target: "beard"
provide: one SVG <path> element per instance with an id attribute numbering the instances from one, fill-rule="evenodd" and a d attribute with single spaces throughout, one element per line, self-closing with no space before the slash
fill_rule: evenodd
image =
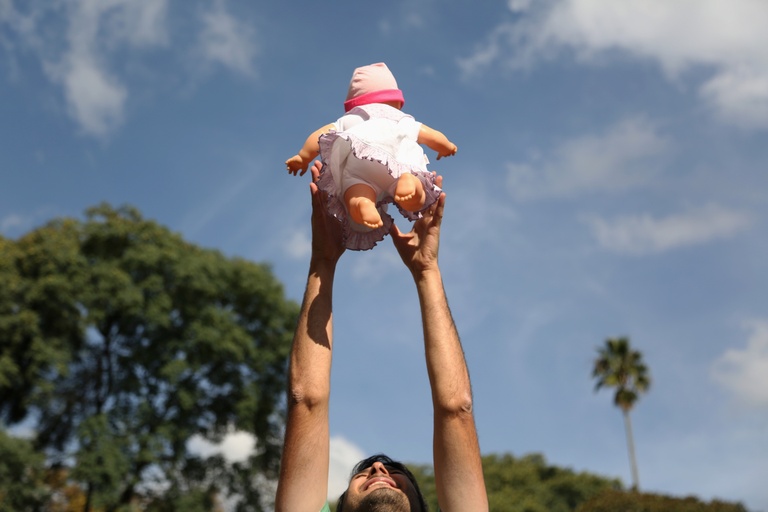
<path id="1" fill-rule="evenodd" d="M 382 488 L 366 496 L 356 508 L 356 512 L 411 512 L 411 507 L 408 499 L 406 495 L 391 489 Z"/>

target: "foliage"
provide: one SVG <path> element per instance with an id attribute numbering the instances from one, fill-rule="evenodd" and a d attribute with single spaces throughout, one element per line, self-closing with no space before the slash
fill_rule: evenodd
<path id="1" fill-rule="evenodd" d="M 716 501 L 705 503 L 693 497 L 679 498 L 625 491 L 620 481 L 587 472 L 577 472 L 570 469 L 547 464 L 543 456 L 538 454 L 516 457 L 510 454 L 492 454 L 483 456 L 482 460 L 490 510 L 497 512 L 722 512 L 748 512 L 741 504 Z M 430 511 L 437 512 L 438 508 L 433 468 L 428 465 L 409 466 L 417 479 Z"/>
<path id="2" fill-rule="evenodd" d="M 35 451 L 30 441 L 13 437 L 0 430 L 0 512 L 35 511 L 40 510 L 49 497 L 48 488 L 45 484 L 45 471 L 43 455 Z"/>
<path id="3" fill-rule="evenodd" d="M 64 466 L 56 466 L 48 469 L 46 476 L 46 481 L 51 491 L 51 497 L 45 508 L 46 512 L 81 512 L 85 509 L 86 503 L 86 494 L 77 482 L 72 481 L 69 477 L 69 469 Z M 92 507 L 91 512 L 103 512 L 103 510 L 96 507 Z"/>
<path id="4" fill-rule="evenodd" d="M 284 297 L 282 287 L 267 267 L 195 246 L 128 207 L 117 209 L 104 205 L 88 210 L 86 220 L 57 219 L 15 241 L 0 238 L 0 419 L 11 425 L 33 417 L 36 421 L 36 447 L 47 452 L 52 463 L 73 464 L 70 477 L 83 484 L 88 508 L 101 507 L 111 511 L 140 499 L 158 498 L 159 487 L 146 484 L 152 478 L 179 492 L 182 500 L 210 495 L 206 490 L 216 482 L 252 480 L 256 475 L 275 476 L 279 462 L 286 363 L 298 306 Z M 215 443 L 234 428 L 254 434 L 258 446 L 247 464 L 236 467 L 205 462 L 187 450 L 187 442 L 195 433 Z M 255 498 L 245 510 L 262 510 Z"/>
<path id="5" fill-rule="evenodd" d="M 614 395 L 614 404 L 625 412 L 631 410 L 641 394 L 648 391 L 651 382 L 647 367 L 642 360 L 642 353 L 632 349 L 628 337 L 607 339 L 604 346 L 598 349 L 598 357 L 595 361 L 593 371 L 593 377 L 597 380 L 595 390 L 605 387 L 617 388 Z"/>
<path id="6" fill-rule="evenodd" d="M 677 498 L 673 497 L 647 493 L 627 492 L 612 490 L 601 493 L 576 508 L 577 512 L 614 512 L 618 511 L 627 512 L 747 512 L 746 508 L 740 503 L 731 503 L 715 500 L 709 503 L 703 502 L 694 497 Z"/>
<path id="7" fill-rule="evenodd" d="M 621 485 L 619 481 L 584 472 L 579 472 L 547 464 L 543 456 L 536 454 L 518 458 L 508 454 L 501 455 L 485 455 L 482 460 L 490 508 L 495 512 L 573 512 L 579 504 L 606 489 L 618 489 Z M 438 511 L 434 475 L 431 466 L 411 467 L 419 483 L 420 487 L 431 510 Z"/>

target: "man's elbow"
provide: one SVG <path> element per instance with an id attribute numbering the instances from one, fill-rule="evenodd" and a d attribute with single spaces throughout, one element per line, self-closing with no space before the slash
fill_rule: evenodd
<path id="1" fill-rule="evenodd" d="M 288 395 L 288 404 L 289 408 L 298 407 L 302 407 L 308 410 L 312 410 L 321 407 L 327 407 L 329 403 L 329 393 L 316 388 L 299 386 L 291 386 Z"/>
<path id="2" fill-rule="evenodd" d="M 473 401 L 471 393 L 461 393 L 453 396 L 447 399 L 439 401 L 435 404 L 435 409 L 443 415 L 450 417 L 464 417 L 473 418 Z"/>

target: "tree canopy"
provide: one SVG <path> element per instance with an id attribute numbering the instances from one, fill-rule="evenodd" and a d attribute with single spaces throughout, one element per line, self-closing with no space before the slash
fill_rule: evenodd
<path id="1" fill-rule="evenodd" d="M 9 425 L 32 421 L 35 429 L 34 447 L 47 453 L 50 463 L 70 466 L 70 475 L 85 488 L 88 504 L 109 510 L 137 501 L 177 495 L 188 500 L 195 490 L 203 497 L 226 487 L 242 496 L 240 510 L 261 510 L 258 486 L 249 485 L 255 475 L 273 476 L 277 470 L 283 417 L 286 363 L 299 306 L 285 298 L 283 289 L 268 267 L 193 245 L 129 207 L 115 208 L 104 204 L 86 211 L 86 220 L 56 219 L 16 240 L 0 238 L 0 420 Z M 256 448 L 247 463 L 228 465 L 220 458 L 201 459 L 186 446 L 193 434 L 215 442 L 234 429 L 249 432 L 256 437 Z"/>
<path id="2" fill-rule="evenodd" d="M 618 511 L 627 512 L 747 512 L 746 508 L 740 503 L 735 503 L 716 500 L 705 502 L 693 496 L 683 497 L 675 497 L 649 493 L 627 492 L 613 490 L 603 492 L 577 507 L 576 512 L 614 512 Z"/>
<path id="3" fill-rule="evenodd" d="M 44 454 L 35 451 L 30 441 L 9 436 L 0 429 L 0 512 L 14 512 L 24 510 L 39 510 L 49 498 L 48 488 L 45 484 Z"/>
<path id="4" fill-rule="evenodd" d="M 483 456 L 482 461 L 490 509 L 496 512 L 571 512 L 581 503 L 607 489 L 621 489 L 621 481 L 585 472 L 578 472 L 548 464 L 543 456 L 537 453 L 517 458 L 510 454 L 492 454 Z M 411 468 L 419 483 L 420 487 L 431 510 L 438 511 L 434 475 L 431 466 L 417 466 Z"/>
<path id="5" fill-rule="evenodd" d="M 715 500 L 708 503 L 693 497 L 676 497 L 627 491 L 619 479 L 602 476 L 588 472 L 581 472 L 547 463 L 541 454 L 532 454 L 518 457 L 508 454 L 488 454 L 482 458 L 483 468 L 489 500 L 490 510 L 494 512 L 721 512 L 748 512 L 742 504 Z M 437 498 L 433 468 L 429 465 L 408 465 L 418 482 L 430 511 L 438 511 Z"/>
<path id="6" fill-rule="evenodd" d="M 642 353 L 632 349 L 629 339 L 625 337 L 607 339 L 602 347 L 598 348 L 598 356 L 595 361 L 593 369 L 593 376 L 596 380 L 596 390 L 606 387 L 615 388 L 614 399 L 614 404 L 624 412 L 628 412 L 632 409 L 642 393 L 648 392 L 651 382 L 648 369 L 643 360 Z"/>

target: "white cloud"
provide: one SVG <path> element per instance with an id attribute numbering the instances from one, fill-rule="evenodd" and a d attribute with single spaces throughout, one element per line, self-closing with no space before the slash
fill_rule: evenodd
<path id="1" fill-rule="evenodd" d="M 31 6 L 24 15 L 15 9 L 13 2 L 6 0 L 0 5 L 0 23 L 6 24 L 19 37 L 14 43 L 14 51 L 32 50 L 40 60 L 47 76 L 54 83 L 62 87 L 69 114 L 86 134 L 103 137 L 122 123 L 126 101 L 129 95 L 127 87 L 110 64 L 111 54 L 126 48 L 149 48 L 167 43 L 165 20 L 167 0 L 80 0 Z M 59 20 L 55 23 L 42 22 L 51 19 Z"/>
<path id="2" fill-rule="evenodd" d="M 36 224 L 43 222 L 53 216 L 62 215 L 60 212 L 53 212 L 47 208 L 40 208 L 35 211 L 23 215 L 12 213 L 0 218 L 0 232 L 5 236 L 14 236 L 19 235 L 26 231 L 33 229 Z"/>
<path id="3" fill-rule="evenodd" d="M 220 0 L 213 3 L 212 8 L 201 15 L 203 26 L 200 36 L 200 50 L 204 58 L 212 62 L 217 63 L 248 76 L 255 75 L 254 60 L 259 51 L 255 41 L 255 34 L 251 26 L 239 20 L 227 11 L 224 1 Z"/>
<path id="4" fill-rule="evenodd" d="M 328 499 L 332 501 L 337 499 L 347 488 L 351 470 L 358 462 L 366 457 L 363 451 L 355 444 L 340 436 L 335 436 L 330 438 Z M 238 431 L 226 435 L 220 444 L 210 442 L 198 435 L 191 437 L 187 444 L 189 450 L 203 457 L 209 457 L 220 453 L 230 463 L 245 461 L 253 453 L 255 445 L 255 438 L 249 433 Z"/>
<path id="5" fill-rule="evenodd" d="M 288 237 L 284 244 L 284 249 L 291 258 L 297 260 L 302 260 L 308 257 L 311 253 L 311 239 L 306 230 L 297 230 Z"/>
<path id="6" fill-rule="evenodd" d="M 351 265 L 351 275 L 356 279 L 371 284 L 376 283 L 389 278 L 390 271 L 400 271 L 403 264 L 392 243 L 388 234 L 383 240 L 379 242 L 371 251 L 360 251 L 348 256 L 349 259 L 346 265 Z M 393 217 L 401 215 L 392 206 L 389 210 Z M 410 230 L 402 221 L 399 225 L 403 230 Z"/>
<path id="7" fill-rule="evenodd" d="M 403 23 L 407 28 L 416 29 L 421 29 L 425 26 L 425 21 L 422 16 L 418 13 L 414 12 L 409 12 L 403 19 Z"/>
<path id="8" fill-rule="evenodd" d="M 62 89 L 68 113 L 85 134 L 102 138 L 117 129 L 124 121 L 126 107 L 131 96 L 127 73 L 142 66 L 125 66 L 118 55 L 136 59 L 137 50 L 149 50 L 169 45 L 170 36 L 167 29 L 168 0 L 74 0 L 63 2 L 33 3 L 29 6 L 19 7 L 11 0 L 0 0 L 0 27 L 8 29 L 8 37 L 0 30 L 0 50 L 5 50 L 8 70 L 13 79 L 18 72 L 17 56 L 29 51 L 39 59 L 48 79 Z M 195 54 L 196 61 L 218 64 L 236 72 L 250 76 L 255 74 L 254 61 L 258 51 L 252 27 L 230 13 L 223 0 L 205 2 L 206 10 L 200 12 L 200 30 L 195 47 L 188 54 Z"/>
<path id="9" fill-rule="evenodd" d="M 408 2 L 403 2 L 398 5 L 393 4 L 389 10 L 389 15 L 378 20 L 377 25 L 380 32 L 384 35 L 392 35 L 393 33 L 406 32 L 416 30 L 428 30 L 432 20 L 438 15 L 437 13 L 442 5 L 434 0 L 412 0 Z"/>
<path id="10" fill-rule="evenodd" d="M 138 47 L 149 47 L 166 44 L 169 40 L 165 27 L 166 16 L 168 0 L 112 0 L 108 2 L 91 0 L 91 4 L 98 5 L 111 4 L 115 8 L 105 19 L 103 30 L 108 38 L 116 42 L 127 42 Z"/>
<path id="11" fill-rule="evenodd" d="M 628 189 L 646 182 L 657 172 L 656 160 L 666 152 L 668 144 L 647 121 L 640 119 L 627 119 L 610 128 L 604 133 L 581 136 L 565 142 L 554 149 L 552 153 L 541 161 L 508 164 L 508 175 L 507 180 L 510 192 L 519 199 L 553 196 L 571 196 L 585 192 Z"/>
<path id="12" fill-rule="evenodd" d="M 40 43 L 34 31 L 36 21 L 33 16 L 23 14 L 17 10 L 11 0 L 0 0 L 0 46 L 2 70 L 9 81 L 14 82 L 20 78 L 19 53 L 19 46 L 38 48 Z M 15 40 L 14 35 L 23 41 L 22 46 Z M 5 26 L 9 29 L 4 31 Z"/>
<path id="13" fill-rule="evenodd" d="M 483 44 L 478 45 L 470 56 L 457 59 L 457 64 L 462 73 L 465 77 L 473 76 L 482 71 L 493 66 L 497 61 L 506 60 L 508 65 L 517 61 L 518 57 L 513 58 L 509 53 L 510 47 L 519 46 L 519 42 L 516 41 L 518 32 L 514 24 L 508 23 L 504 23 L 494 28 L 489 34 Z"/>
<path id="14" fill-rule="evenodd" d="M 508 8 L 513 12 L 520 12 L 528 10 L 530 8 L 532 0 L 508 0 Z"/>
<path id="15" fill-rule="evenodd" d="M 12 214 L 7 216 L 0 219 L 0 231 L 5 232 L 23 226 L 27 224 L 27 220 L 16 214 Z"/>
<path id="16" fill-rule="evenodd" d="M 166 8 L 166 0 L 113 0 L 109 1 L 89 0 L 79 0 L 68 5 L 67 49 L 59 62 L 47 63 L 46 70 L 51 78 L 63 86 L 70 114 L 78 123 L 85 133 L 97 136 L 104 136 L 119 126 L 123 120 L 125 104 L 128 97 L 128 89 L 116 75 L 109 70 L 109 53 L 123 47 L 146 47 L 165 43 L 164 23 Z"/>
<path id="17" fill-rule="evenodd" d="M 352 469 L 358 462 L 366 457 L 363 451 L 357 446 L 343 437 L 337 436 L 330 439 L 329 481 L 328 484 L 328 499 L 332 501 L 336 500 L 346 489 L 349 483 L 350 473 Z"/>
<path id="18" fill-rule="evenodd" d="M 710 78 L 702 84 L 700 94 L 724 120 L 750 127 L 768 127 L 768 32 L 765 28 L 765 21 L 768 17 L 768 3 L 761 0 L 733 0 L 726 2 L 715 0 L 626 0 L 619 2 L 607 2 L 595 0 L 559 0 L 530 4 L 516 0 L 509 0 L 510 9 L 518 13 L 527 8 L 527 15 L 518 21 L 503 23 L 493 29 L 483 44 L 477 47 L 472 55 L 458 60 L 458 64 L 465 74 L 471 75 L 498 62 L 510 68 L 530 66 L 537 60 L 552 55 L 562 48 L 573 49 L 581 62 L 589 62 L 612 51 L 619 50 L 630 56 L 656 61 L 671 79 L 694 67 L 711 70 Z"/>
<path id="19" fill-rule="evenodd" d="M 19 34 L 26 44 L 34 47 L 39 45 L 41 41 L 36 37 L 35 30 L 37 13 L 35 10 L 30 14 L 25 14 L 16 9 L 14 3 L 10 0 L 0 0 L 0 24 L 7 24 L 10 29 Z M 10 45 L 4 38 L 2 33 L 0 33 L 0 41 Z"/>
<path id="20" fill-rule="evenodd" d="M 768 126 L 768 74 L 745 67 L 731 69 L 720 73 L 702 87 L 700 91 L 701 96 L 712 103 L 721 117 L 734 123 L 753 127 Z"/>
<path id="21" fill-rule="evenodd" d="M 712 240 L 730 236 L 746 228 L 750 221 L 748 216 L 741 212 L 730 210 L 714 205 L 704 207 L 679 214 L 657 219 L 647 215 L 640 215 L 623 217 L 610 221 L 599 218 L 584 219 L 590 226 L 595 237 L 601 246 L 612 251 L 636 255 L 659 253 L 681 247 L 705 243 Z"/>
<path id="22" fill-rule="evenodd" d="M 768 406 L 768 320 L 759 320 L 751 323 L 752 332 L 744 349 L 730 349 L 724 352 L 713 364 L 711 374 L 714 380 L 730 391 L 741 401 L 748 405 L 761 407 Z"/>
<path id="23" fill-rule="evenodd" d="M 254 451 L 255 445 L 255 439 L 250 433 L 238 431 L 227 434 L 220 443 L 216 444 L 209 441 L 199 435 L 194 435 L 187 443 L 188 448 L 191 452 L 196 453 L 203 457 L 209 457 L 213 455 L 221 454 L 228 463 L 245 462 Z"/>
<path id="24" fill-rule="evenodd" d="M 126 89 L 116 77 L 110 76 L 106 70 L 96 62 L 95 57 L 87 53 L 73 52 L 68 55 L 66 62 L 58 68 L 49 66 L 48 69 L 54 79 L 63 85 L 70 115 L 77 121 L 85 133 L 100 136 L 107 134 L 122 123 L 124 106 L 128 94 Z"/>

